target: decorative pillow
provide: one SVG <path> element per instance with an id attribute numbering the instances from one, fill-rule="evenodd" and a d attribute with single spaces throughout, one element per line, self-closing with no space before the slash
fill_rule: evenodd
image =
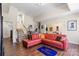
<path id="1" fill-rule="evenodd" d="M 62 36 L 61 38 L 61 36 L 57 36 L 56 39 L 56 41 L 61 41 Z"/>
<path id="2" fill-rule="evenodd" d="M 39 34 L 39 36 L 41 39 L 45 39 L 45 35 L 43 34 Z"/>

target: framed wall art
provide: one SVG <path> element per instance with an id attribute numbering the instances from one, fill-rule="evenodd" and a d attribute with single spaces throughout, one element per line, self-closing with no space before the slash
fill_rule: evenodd
<path id="1" fill-rule="evenodd" d="M 67 22 L 67 30 L 70 31 L 77 31 L 77 20 L 71 20 Z"/>
<path id="2" fill-rule="evenodd" d="M 53 27 L 49 27 L 49 31 L 53 31 Z"/>

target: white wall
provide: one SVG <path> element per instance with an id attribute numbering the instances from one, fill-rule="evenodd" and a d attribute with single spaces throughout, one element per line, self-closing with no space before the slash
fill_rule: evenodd
<path id="1" fill-rule="evenodd" d="M 42 21 L 42 23 L 46 24 L 48 26 L 52 26 L 54 31 L 55 31 L 57 25 L 58 27 L 59 25 L 59 29 L 62 33 L 67 35 L 69 42 L 77 44 L 79 44 L 79 14 L 75 14 L 73 15 L 68 15 L 61 17 L 53 19 L 54 18 L 50 19 L 46 20 L 47 21 Z M 67 31 L 67 21 L 69 21 L 70 20 L 77 20 L 77 31 Z"/>
<path id="2" fill-rule="evenodd" d="M 45 13 L 36 17 L 35 20 L 36 21 L 41 21 L 39 20 L 43 21 L 41 20 L 46 20 L 50 18 L 51 20 L 53 17 L 57 17 L 62 16 L 70 11 L 66 8 L 65 7 L 61 8 L 58 8 L 58 7 L 54 10 L 50 9 L 52 10 L 47 13 Z"/>
<path id="3" fill-rule="evenodd" d="M 10 33 L 11 27 L 10 28 L 11 22 L 9 22 L 8 17 L 8 13 L 4 12 L 3 13 L 3 38 L 7 38 L 10 37 Z"/>
<path id="4" fill-rule="evenodd" d="M 10 27 L 10 23 L 4 22 L 3 21 L 4 26 L 3 24 L 3 38 L 9 38 L 10 36 L 10 29 L 11 31 Z"/>
<path id="5" fill-rule="evenodd" d="M 25 15 L 24 16 L 24 24 L 26 27 L 27 29 L 29 25 L 33 25 L 33 29 L 34 29 L 35 23 L 32 17 Z M 26 29 L 25 28 L 25 30 L 26 30 Z"/>

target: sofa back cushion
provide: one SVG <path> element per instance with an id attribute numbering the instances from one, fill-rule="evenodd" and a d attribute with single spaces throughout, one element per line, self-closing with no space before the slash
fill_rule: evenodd
<path id="1" fill-rule="evenodd" d="M 32 34 L 32 39 L 38 39 L 39 38 L 39 34 Z"/>
<path id="2" fill-rule="evenodd" d="M 57 36 L 64 37 L 65 37 L 65 35 L 59 34 L 45 34 L 45 38 L 47 39 L 51 39 L 56 40 Z"/>
<path id="3" fill-rule="evenodd" d="M 48 39 L 53 39 L 54 41 L 54 35 L 52 34 L 45 34 L 45 38 Z"/>

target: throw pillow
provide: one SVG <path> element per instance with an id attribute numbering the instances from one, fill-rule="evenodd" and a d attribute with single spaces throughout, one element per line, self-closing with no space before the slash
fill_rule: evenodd
<path id="1" fill-rule="evenodd" d="M 59 36 L 57 36 L 56 39 L 56 41 L 61 41 L 61 37 Z"/>
<path id="2" fill-rule="evenodd" d="M 45 35 L 43 34 L 39 34 L 39 36 L 41 39 L 45 39 Z"/>

